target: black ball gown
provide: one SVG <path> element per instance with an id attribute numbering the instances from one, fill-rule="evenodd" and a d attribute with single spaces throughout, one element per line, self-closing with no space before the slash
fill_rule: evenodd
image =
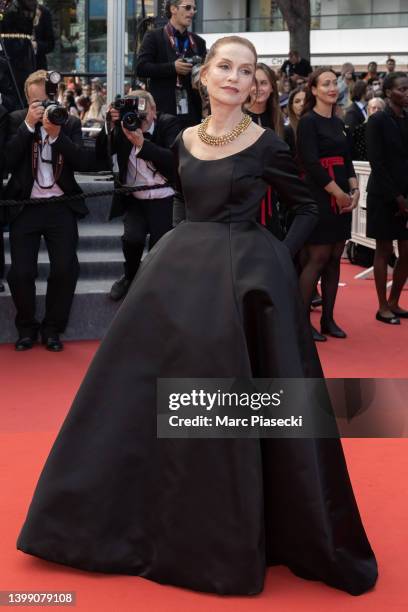
<path id="1" fill-rule="evenodd" d="M 219 160 L 201 161 L 187 151 L 180 136 L 174 144 L 186 208 L 179 197 L 175 217 L 186 218 L 160 240 L 144 260 L 128 294 L 93 361 L 46 462 L 16 546 L 22 551 L 45 559 L 85 570 L 136 575 L 160 582 L 219 594 L 254 594 L 262 591 L 266 566 L 283 563 L 299 576 L 320 580 L 356 595 L 374 586 L 377 574 L 375 558 L 365 535 L 348 476 L 339 439 L 158 439 L 156 433 L 156 378 L 161 377 L 314 377 L 323 375 L 300 298 L 291 254 L 300 247 L 315 222 L 316 206 L 298 175 L 286 145 L 267 129 L 254 144 L 238 153 Z M 262 197 L 270 183 L 298 213 L 283 244 L 254 220 Z"/>

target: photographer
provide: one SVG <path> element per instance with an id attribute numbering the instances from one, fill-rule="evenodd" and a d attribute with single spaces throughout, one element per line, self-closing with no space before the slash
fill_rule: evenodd
<path id="1" fill-rule="evenodd" d="M 155 100 L 159 111 L 179 116 L 181 128 L 199 123 L 202 118 L 202 104 L 198 90 L 193 88 L 192 81 L 197 70 L 196 66 L 204 60 L 206 53 L 206 47 L 204 39 L 186 29 L 191 26 L 196 9 L 195 0 L 171 0 L 166 3 L 166 15 L 169 20 L 165 27 L 149 31 L 144 36 L 138 56 L 136 69 L 137 77 L 142 78 L 149 78 L 149 89 Z"/>
<path id="2" fill-rule="evenodd" d="M 7 199 L 23 200 L 31 197 L 38 199 L 37 203 L 24 206 L 14 206 L 9 208 L 11 264 L 8 281 L 17 312 L 15 321 L 19 336 L 15 346 L 20 351 L 31 349 L 40 331 L 43 343 L 49 351 L 60 351 L 63 347 L 58 334 L 63 332 L 67 323 L 76 285 L 79 269 L 76 251 L 78 238 L 77 217 L 84 217 L 88 211 L 83 201 L 48 200 L 52 198 L 73 195 L 82 192 L 74 179 L 74 170 L 88 170 L 87 152 L 82 148 L 81 125 L 79 119 L 69 115 L 66 110 L 51 101 L 56 97 L 59 74 L 37 71 L 30 75 L 25 83 L 25 92 L 29 105 L 28 109 L 12 113 L 9 118 L 9 136 L 7 144 L 6 169 L 12 174 L 4 193 Z M 41 236 L 44 236 L 50 260 L 50 270 L 47 286 L 45 317 L 40 325 L 35 318 L 35 314 L 37 262 Z"/>
<path id="3" fill-rule="evenodd" d="M 152 185 L 163 184 L 163 189 L 141 191 L 123 196 L 114 196 L 110 218 L 124 215 L 124 233 L 122 239 L 122 246 L 125 259 L 125 275 L 113 284 L 110 295 L 113 300 L 119 300 L 126 294 L 139 266 L 145 245 L 147 234 L 150 234 L 149 249 L 168 231 L 172 228 L 172 208 L 174 191 L 166 181 L 174 181 L 174 159 L 170 147 L 179 133 L 179 125 L 176 117 L 169 115 L 157 113 L 154 98 L 147 92 L 139 90 L 122 100 L 117 100 L 110 108 L 108 114 L 109 125 L 98 136 L 96 146 L 97 157 L 102 158 L 110 148 L 110 154 L 116 154 L 119 168 L 119 180 L 121 185 Z M 129 104 L 133 100 L 134 108 L 129 111 Z"/>

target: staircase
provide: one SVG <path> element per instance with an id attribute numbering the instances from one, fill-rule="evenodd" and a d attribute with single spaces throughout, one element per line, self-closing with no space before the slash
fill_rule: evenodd
<path id="1" fill-rule="evenodd" d="M 68 326 L 63 336 L 65 340 L 82 339 L 99 339 L 103 337 L 120 304 L 112 301 L 107 295 L 114 281 L 123 276 L 123 256 L 121 246 L 121 238 L 123 227 L 121 219 L 107 222 L 111 203 L 111 196 L 100 197 L 91 198 L 85 201 L 91 213 L 79 222 L 79 236 L 78 257 L 80 265 L 80 272 Z M 0 293 L 0 343 L 14 342 L 17 334 L 14 324 L 15 308 L 6 282 L 6 293 Z M 44 310 L 46 283 L 49 267 L 49 261 L 45 244 L 42 242 L 38 260 L 37 297 L 37 319 L 41 321 Z M 92 181 L 92 177 L 80 175 L 76 177 L 83 191 L 101 191 L 113 188 L 113 183 L 105 180 L 101 181 L 96 180 Z M 10 264 L 8 237 L 6 232 L 5 237 L 6 259 L 6 275 Z"/>

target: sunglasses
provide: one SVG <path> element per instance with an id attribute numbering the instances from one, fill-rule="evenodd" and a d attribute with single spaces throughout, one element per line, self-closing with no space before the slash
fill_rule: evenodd
<path id="1" fill-rule="evenodd" d="M 195 14 L 197 11 L 197 10 L 195 6 L 190 4 L 180 4 L 179 6 L 178 4 L 178 8 L 183 8 L 188 12 L 193 11 Z"/>

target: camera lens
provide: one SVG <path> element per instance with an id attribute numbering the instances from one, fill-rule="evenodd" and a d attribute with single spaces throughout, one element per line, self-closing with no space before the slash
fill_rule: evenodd
<path id="1" fill-rule="evenodd" d="M 47 107 L 47 116 L 50 122 L 55 125 L 60 126 L 64 125 L 68 118 L 68 112 L 64 107 L 54 104 Z"/>
<path id="2" fill-rule="evenodd" d="M 141 121 L 137 114 L 133 112 L 129 112 L 125 114 L 124 114 L 122 119 L 124 127 L 128 130 L 131 131 L 135 131 L 141 127 Z"/>

